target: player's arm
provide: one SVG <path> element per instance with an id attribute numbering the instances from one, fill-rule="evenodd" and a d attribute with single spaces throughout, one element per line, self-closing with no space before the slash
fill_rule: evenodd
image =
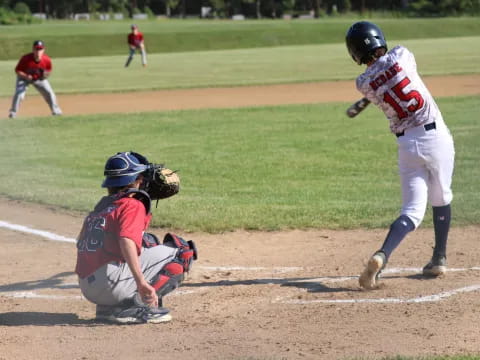
<path id="1" fill-rule="evenodd" d="M 22 57 L 17 65 L 15 69 L 15 72 L 19 77 L 24 79 L 25 80 L 30 81 L 34 78 L 33 77 L 31 74 L 27 73 L 27 70 L 24 62 Z"/>
<path id="2" fill-rule="evenodd" d="M 49 59 L 47 63 L 46 63 L 42 73 L 42 78 L 45 79 L 49 77 L 52 70 L 52 63 L 50 59 Z"/>
<path id="3" fill-rule="evenodd" d="M 352 118 L 356 116 L 361 112 L 370 104 L 370 100 L 369 100 L 365 97 L 364 97 L 357 101 L 348 108 L 346 112 L 348 116 Z"/>
<path id="4" fill-rule="evenodd" d="M 119 244 L 122 255 L 129 267 L 137 285 L 137 289 L 141 297 L 144 302 L 153 306 L 158 306 L 158 297 L 156 293 L 154 288 L 146 281 L 141 270 L 137 253 L 137 249 L 136 245 L 134 241 L 130 239 L 122 236 L 119 240 Z"/>

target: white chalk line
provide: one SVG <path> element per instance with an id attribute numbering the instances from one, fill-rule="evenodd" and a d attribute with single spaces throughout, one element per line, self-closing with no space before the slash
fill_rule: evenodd
<path id="1" fill-rule="evenodd" d="M 439 301 L 457 294 L 480 290 L 480 285 L 469 286 L 431 295 L 412 298 L 383 298 L 373 299 L 369 298 L 359 299 L 325 299 L 303 300 L 298 299 L 290 300 L 285 300 L 277 299 L 276 302 L 280 302 L 292 304 L 298 304 L 325 303 L 330 304 L 335 303 L 339 304 L 350 303 L 417 303 Z M 39 236 L 49 240 L 73 243 L 76 243 L 76 239 L 66 237 L 49 232 L 30 228 L 26 226 L 0 221 L 0 227 Z M 268 268 L 264 267 L 218 266 L 201 266 L 202 269 L 213 271 L 256 271 L 267 270 L 279 272 L 285 272 L 298 271 L 304 269 L 303 267 L 280 267 Z M 83 296 L 63 296 L 38 294 L 34 292 L 16 292 L 10 293 L 6 292 L 1 295 L 19 298 L 34 298 L 57 299 L 83 299 Z M 328 283 L 350 281 L 358 278 L 358 276 L 345 276 L 343 277 L 321 277 L 307 280 Z M 383 271 L 383 274 L 412 273 L 419 273 L 423 270 L 420 268 L 388 268 Z M 452 268 L 446 270 L 449 272 L 454 272 L 480 270 L 480 267 L 471 267 L 469 268 Z M 196 292 L 195 290 L 182 290 L 175 291 L 176 295 L 188 294 Z M 262 282 L 268 282 L 267 280 Z"/>
<path id="2" fill-rule="evenodd" d="M 341 304 L 364 303 L 380 303 L 384 304 L 389 303 L 399 304 L 404 303 L 416 303 L 437 302 L 458 294 L 472 292 L 480 290 L 480 284 L 477 284 L 435 294 L 410 298 L 381 298 L 373 299 L 369 298 L 357 299 L 318 299 L 308 300 L 294 299 L 286 300 L 278 297 L 275 302 L 290 304 L 301 305 L 313 304 L 317 303 L 324 304 Z"/>
<path id="3" fill-rule="evenodd" d="M 6 228 L 15 231 L 36 235 L 53 241 L 58 241 L 65 242 L 76 243 L 76 239 L 66 237 L 59 235 L 46 231 L 33 229 L 26 226 L 18 225 L 3 221 L 0 221 L 0 228 Z"/>
<path id="4" fill-rule="evenodd" d="M 63 300 L 86 300 L 82 295 L 60 295 L 44 294 L 40 294 L 34 291 L 17 291 L 15 292 L 0 292 L 0 296 L 9 297 L 9 298 L 36 299 Z M 168 295 L 169 296 L 180 296 L 184 295 L 198 292 L 200 290 L 182 289 L 180 288 Z"/>

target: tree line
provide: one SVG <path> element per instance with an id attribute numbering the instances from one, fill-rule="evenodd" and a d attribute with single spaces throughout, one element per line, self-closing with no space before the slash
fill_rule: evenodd
<path id="1" fill-rule="evenodd" d="M 445 16 L 480 15 L 480 0 L 334 0 L 0 0 L 0 20 L 8 16 L 13 17 L 14 22 L 31 22 L 31 13 L 39 13 L 46 14 L 47 18 L 66 19 L 77 13 L 88 13 L 93 15 L 103 13 L 122 13 L 126 18 L 138 13 L 144 13 L 151 17 L 159 16 L 176 17 L 200 17 L 202 13 L 205 17 L 228 18 L 240 14 L 248 18 L 279 18 L 287 15 L 293 17 L 309 15 L 315 17 L 332 16 L 351 13 L 382 12 L 388 12 L 394 15 L 405 16 Z"/>

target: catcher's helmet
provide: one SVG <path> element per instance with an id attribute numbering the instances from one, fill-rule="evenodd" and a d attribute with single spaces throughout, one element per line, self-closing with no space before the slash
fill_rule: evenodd
<path id="1" fill-rule="evenodd" d="M 352 25 L 347 32 L 346 37 L 346 44 L 349 52 L 355 62 L 360 65 L 368 63 L 372 58 L 372 56 L 376 49 L 383 47 L 387 50 L 387 45 L 385 37 L 381 29 L 376 25 L 370 22 L 362 21 Z"/>
<path id="2" fill-rule="evenodd" d="M 108 159 L 105 165 L 104 174 L 106 177 L 101 186 L 105 188 L 112 187 L 121 187 L 130 184 L 136 180 L 138 176 L 149 168 L 143 161 L 145 158 L 138 154 L 142 159 L 137 158 L 136 153 L 128 152 L 120 152 Z"/>

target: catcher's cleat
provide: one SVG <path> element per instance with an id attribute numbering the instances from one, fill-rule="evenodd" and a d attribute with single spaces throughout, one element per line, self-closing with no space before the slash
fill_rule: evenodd
<path id="1" fill-rule="evenodd" d="M 9 111 L 9 116 L 7 117 L 12 118 L 16 118 L 16 113 L 12 111 L 10 113 Z"/>
<path id="2" fill-rule="evenodd" d="M 377 286 L 378 277 L 386 264 L 386 257 L 384 253 L 380 251 L 378 251 L 370 258 L 367 265 L 365 269 L 359 278 L 359 285 L 363 288 L 368 290 L 375 289 Z"/>
<path id="3" fill-rule="evenodd" d="M 445 274 L 446 270 L 446 257 L 444 256 L 437 255 L 433 254 L 432 258 L 428 264 L 424 266 L 423 270 L 423 274 L 424 276 L 433 277 L 437 277 Z"/>
<path id="4" fill-rule="evenodd" d="M 153 308 L 146 306 L 134 306 L 127 308 L 107 306 L 97 305 L 96 312 L 96 321 L 105 321 L 120 324 L 128 324 L 151 323 L 155 324 L 160 323 L 169 322 L 172 318 L 167 308 Z"/>

